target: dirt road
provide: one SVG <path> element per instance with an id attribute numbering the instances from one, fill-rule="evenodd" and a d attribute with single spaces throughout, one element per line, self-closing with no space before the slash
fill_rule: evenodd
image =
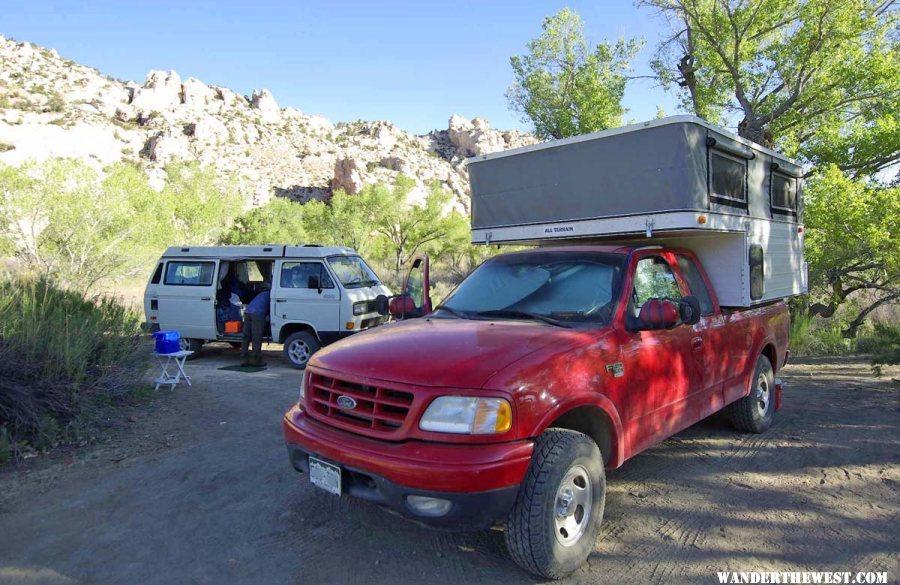
<path id="1" fill-rule="evenodd" d="M 276 353 L 271 353 L 267 372 L 248 374 L 217 370 L 237 358 L 224 348 L 188 365 L 195 387 L 160 393 L 149 405 L 123 413 L 113 441 L 0 474 L 0 583 L 417 583 L 534 583 L 506 557 L 502 533 L 456 534 L 432 532 L 397 519 L 372 505 L 319 492 L 289 466 L 280 435 L 280 415 L 297 396 L 298 373 L 280 364 Z M 886 380 L 875 381 L 864 361 L 831 359 L 792 365 L 783 374 L 789 384 L 775 427 L 763 436 L 739 435 L 717 417 L 703 422 L 610 472 L 605 522 L 588 564 L 567 580 L 573 583 L 713 583 L 721 570 L 888 571 L 890 583 L 900 578 L 900 392 Z"/>

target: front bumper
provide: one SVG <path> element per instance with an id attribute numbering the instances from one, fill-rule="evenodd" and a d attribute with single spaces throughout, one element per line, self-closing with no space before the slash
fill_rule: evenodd
<path id="1" fill-rule="evenodd" d="M 308 456 L 312 455 L 341 466 L 344 493 L 385 506 L 407 518 L 432 527 L 459 530 L 474 530 L 487 528 L 506 516 L 512 506 L 531 459 L 533 441 L 478 445 L 440 444 L 413 441 L 394 443 L 367 438 L 333 428 L 313 420 L 295 405 L 283 419 L 283 428 L 291 463 L 297 471 L 308 472 Z M 439 498 L 452 502 L 449 511 L 438 517 L 423 516 L 410 507 L 406 498 L 411 495 Z"/>

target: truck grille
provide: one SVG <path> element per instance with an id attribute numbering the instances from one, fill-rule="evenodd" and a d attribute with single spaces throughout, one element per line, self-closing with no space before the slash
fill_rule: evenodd
<path id="1" fill-rule="evenodd" d="M 308 404 L 312 414 L 319 419 L 341 428 L 373 436 L 385 436 L 393 434 L 402 426 L 408 415 L 413 401 L 413 393 L 377 386 L 371 386 L 349 382 L 313 373 L 310 377 Z M 340 407 L 338 397 L 350 397 L 356 402 L 355 408 Z"/>

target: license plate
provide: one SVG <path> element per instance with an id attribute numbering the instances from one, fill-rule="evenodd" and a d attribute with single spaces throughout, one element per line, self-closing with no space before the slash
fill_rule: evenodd
<path id="1" fill-rule="evenodd" d="M 341 495 L 341 470 L 339 466 L 331 464 L 310 456 L 309 459 L 309 476 L 312 484 L 326 491 L 335 495 Z"/>

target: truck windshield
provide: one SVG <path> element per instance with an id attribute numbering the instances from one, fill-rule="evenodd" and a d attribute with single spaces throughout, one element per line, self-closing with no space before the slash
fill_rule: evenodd
<path id="1" fill-rule="evenodd" d="M 581 323 L 608 324 L 617 300 L 625 256 L 617 254 L 585 252 L 538 251 L 531 253 L 500 256 L 485 262 L 458 286 L 439 308 L 449 316 L 472 318 L 497 318 L 551 320 L 564 324 Z"/>
<path id="2" fill-rule="evenodd" d="M 334 256 L 328 258 L 328 262 L 331 267 L 344 287 L 349 289 L 373 286 L 381 284 L 379 279 L 367 264 L 359 256 Z"/>

